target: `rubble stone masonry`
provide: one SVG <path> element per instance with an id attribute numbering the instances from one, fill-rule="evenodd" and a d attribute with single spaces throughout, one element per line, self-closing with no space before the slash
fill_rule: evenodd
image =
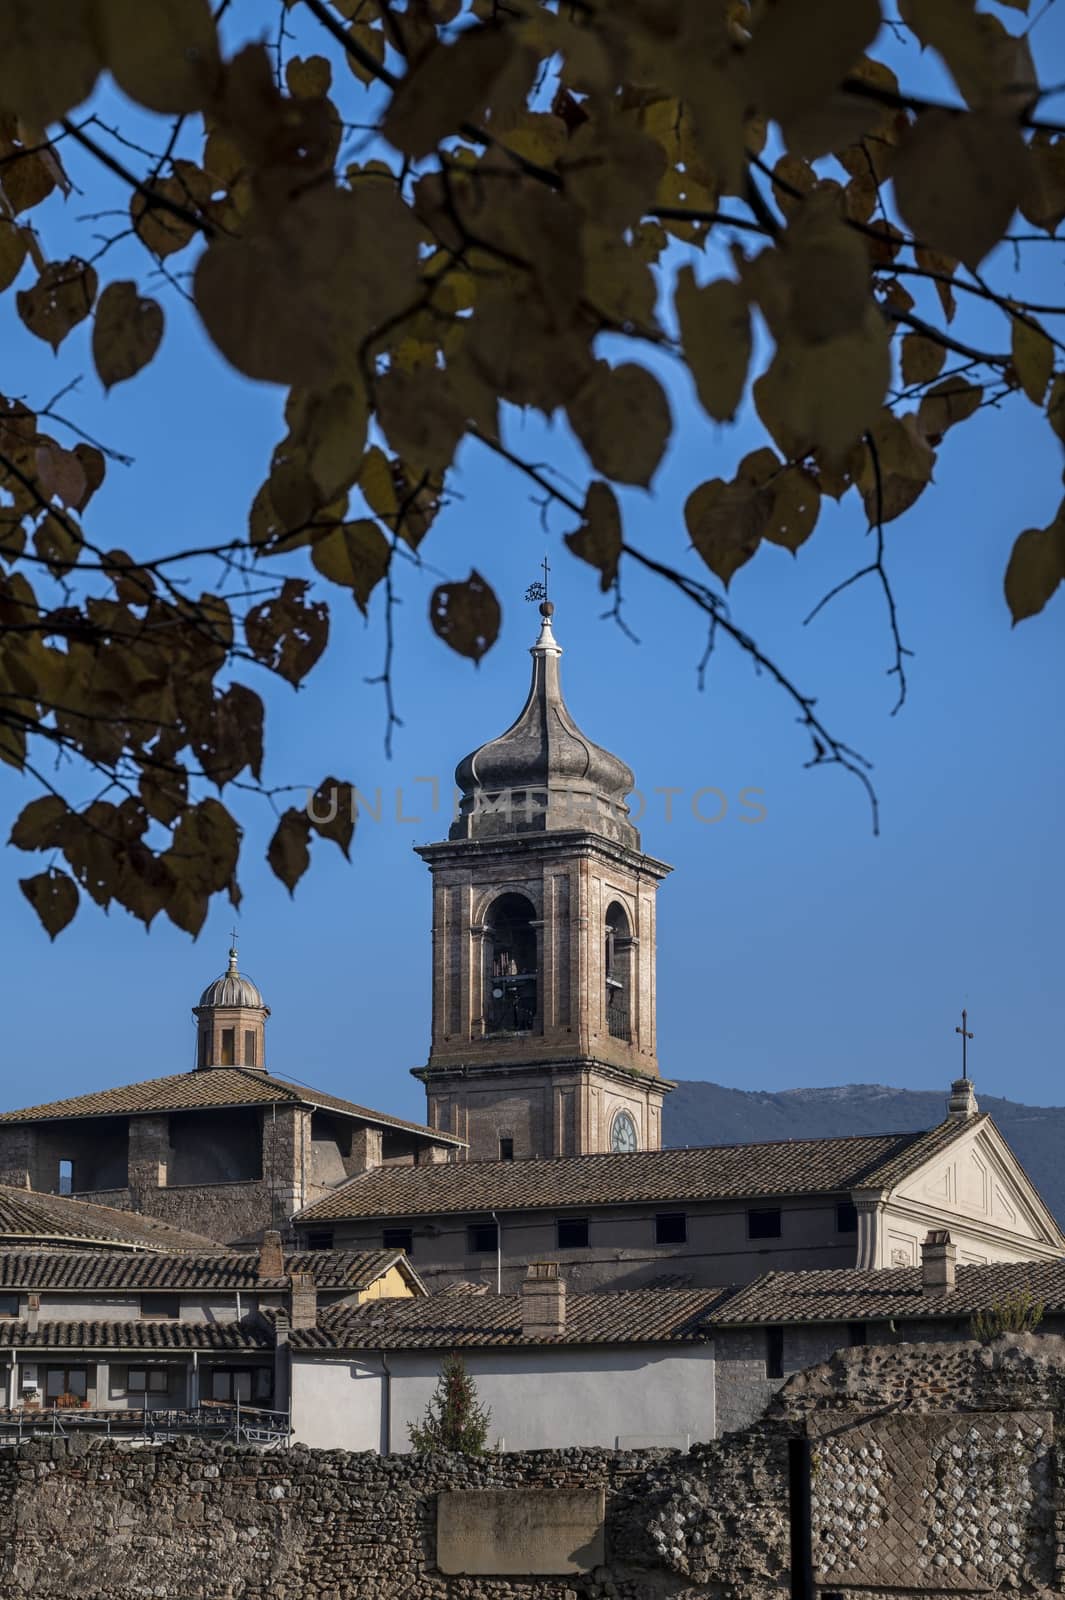
<path id="1" fill-rule="evenodd" d="M 293 1449 L 274 1452 L 189 1441 L 154 1448 L 128 1448 L 78 1436 L 0 1451 L 0 1600 L 424 1600 L 665 1600 L 781 1600 L 788 1590 L 787 1440 L 799 1433 L 814 1438 L 815 1551 L 821 1588 L 853 1600 L 941 1600 L 960 1595 L 1009 1595 L 1015 1600 L 1059 1600 L 1065 1592 L 1065 1477 L 1055 1438 L 1065 1422 L 1065 1340 L 1026 1334 L 985 1347 L 971 1343 L 853 1348 L 791 1378 L 754 1427 L 681 1454 L 585 1449 L 466 1457 L 357 1454 Z M 564 1576 L 446 1576 L 436 1565 L 437 1501 L 442 1492 L 490 1490 L 512 1493 L 603 1490 L 602 1564 Z"/>

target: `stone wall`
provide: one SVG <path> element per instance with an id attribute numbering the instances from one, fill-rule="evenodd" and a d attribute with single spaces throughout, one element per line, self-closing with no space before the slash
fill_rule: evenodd
<path id="1" fill-rule="evenodd" d="M 1059 1600 L 1065 1590 L 1065 1476 L 1054 1433 L 1065 1423 L 1065 1341 L 1055 1336 L 1024 1336 L 985 1347 L 968 1344 L 852 1348 L 786 1382 L 757 1426 L 688 1453 L 575 1450 L 468 1458 L 392 1456 L 292 1449 L 273 1453 L 193 1442 L 136 1450 L 74 1438 L 0 1452 L 0 1600 L 396 1600 L 698 1600 L 783 1600 L 788 1574 L 787 1440 L 803 1433 L 813 1438 L 816 1560 L 820 1585 L 853 1600 L 943 1600 L 955 1594 L 1009 1595 L 1014 1600 Z M 563 1576 L 447 1576 L 436 1566 L 438 1496 L 451 1491 L 475 1492 L 488 1489 L 512 1494 L 603 1491 L 602 1565 Z M 499 1493 L 484 1501 L 498 1521 Z"/>

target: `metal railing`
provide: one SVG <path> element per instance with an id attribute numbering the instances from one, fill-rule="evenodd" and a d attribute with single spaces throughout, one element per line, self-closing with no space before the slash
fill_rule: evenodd
<path id="1" fill-rule="evenodd" d="M 88 1433 L 121 1442 L 159 1444 L 184 1436 L 203 1437 L 274 1448 L 287 1446 L 292 1432 L 290 1413 L 233 1403 L 208 1401 L 193 1409 L 92 1410 L 68 1407 L 0 1409 L 0 1447 L 14 1447 L 43 1438 L 63 1438 Z"/>

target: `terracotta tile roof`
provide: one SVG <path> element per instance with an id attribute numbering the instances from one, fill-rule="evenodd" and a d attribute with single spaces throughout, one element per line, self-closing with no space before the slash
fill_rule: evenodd
<path id="1" fill-rule="evenodd" d="M 418 1167 L 383 1167 L 358 1175 L 304 1209 L 295 1219 L 300 1226 L 332 1219 L 546 1209 L 577 1206 L 692 1201 L 729 1197 L 741 1198 L 848 1192 L 857 1187 L 888 1187 L 974 1125 L 951 1120 L 927 1132 L 841 1137 L 518 1161 L 432 1164 Z"/>
<path id="2" fill-rule="evenodd" d="M 180 1229 L 159 1219 L 70 1197 L 41 1193 L 12 1186 L 0 1186 L 0 1247 L 19 1240 L 42 1246 L 51 1243 L 80 1243 L 165 1251 L 194 1251 L 220 1254 L 223 1248 L 207 1237 Z"/>
<path id="3" fill-rule="evenodd" d="M 567 1297 L 564 1333 L 560 1336 L 522 1337 L 522 1296 L 448 1293 L 417 1300 L 379 1300 L 354 1308 L 325 1309 L 315 1328 L 294 1330 L 289 1337 L 293 1349 L 311 1352 L 338 1349 L 425 1348 L 445 1350 L 459 1346 L 502 1346 L 539 1344 L 700 1343 L 710 1337 L 706 1316 L 725 1292 L 719 1288 L 692 1290 L 653 1290 L 609 1291 Z"/>
<path id="4" fill-rule="evenodd" d="M 978 1310 L 989 1309 L 1009 1295 L 1026 1290 L 1049 1312 L 1065 1312 L 1065 1259 L 1053 1261 L 995 1263 L 987 1265 L 966 1264 L 958 1266 L 955 1291 L 940 1299 L 922 1294 L 920 1268 L 866 1270 L 854 1269 L 827 1269 L 799 1272 L 772 1272 L 731 1293 L 713 1310 L 708 1321 L 721 1325 L 965 1317 Z"/>
<path id="5" fill-rule="evenodd" d="M 461 1147 L 464 1141 L 420 1124 L 389 1116 L 326 1093 L 275 1077 L 258 1070 L 242 1068 L 212 1068 L 177 1074 L 43 1104 L 0 1113 L 0 1125 L 75 1118 L 266 1105 L 285 1103 L 329 1110 L 384 1127 L 413 1133 L 440 1143 Z"/>
<path id="6" fill-rule="evenodd" d="M 91 1350 L 165 1350 L 238 1351 L 272 1350 L 274 1342 L 268 1331 L 249 1322 L 207 1323 L 134 1321 L 126 1322 L 94 1321 L 41 1321 L 35 1334 L 23 1321 L 0 1319 L 0 1348 L 14 1348 L 22 1352 L 40 1349 Z"/>
<path id="7" fill-rule="evenodd" d="M 278 1290 L 287 1288 L 289 1272 L 311 1272 L 319 1289 L 353 1292 L 367 1287 L 398 1261 L 405 1259 L 403 1250 L 294 1252 L 284 1256 L 285 1276 L 258 1278 L 258 1254 L 213 1253 L 187 1254 L 159 1252 L 137 1253 L 96 1250 L 64 1251 L 26 1251 L 0 1248 L 0 1288 L 71 1292 L 161 1290 Z"/>

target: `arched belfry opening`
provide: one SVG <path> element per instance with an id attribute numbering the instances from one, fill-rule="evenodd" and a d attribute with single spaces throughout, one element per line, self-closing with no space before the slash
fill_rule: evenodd
<path id="1" fill-rule="evenodd" d="M 486 1035 L 529 1032 L 535 1030 L 538 1007 L 538 952 L 535 908 L 525 896 L 511 892 L 500 896 L 490 905 L 485 919 L 484 958 L 484 1026 Z"/>
<path id="2" fill-rule="evenodd" d="M 611 1037 L 628 1042 L 631 1038 L 631 1026 L 633 940 L 629 918 L 623 906 L 615 901 L 609 906 L 605 920 L 604 943 L 605 1012 L 608 1031 Z"/>

